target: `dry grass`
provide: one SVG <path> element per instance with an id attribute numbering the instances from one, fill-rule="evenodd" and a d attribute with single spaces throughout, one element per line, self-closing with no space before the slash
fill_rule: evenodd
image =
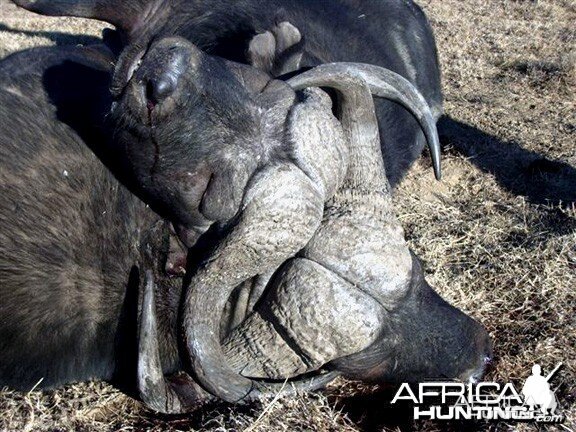
<path id="1" fill-rule="evenodd" d="M 397 192 L 397 208 L 411 245 L 422 259 L 427 270 L 427 278 L 445 297 L 483 322 L 494 338 L 496 361 L 488 379 L 521 385 L 535 360 L 548 372 L 560 360 L 566 364 L 553 381 L 560 406 L 567 419 L 563 426 L 538 427 L 532 424 L 413 422 L 407 413 L 390 410 L 390 390 L 339 382 L 322 394 L 282 398 L 246 407 L 223 405 L 211 406 L 192 416 L 173 418 L 161 417 L 150 412 L 103 383 L 73 385 L 55 392 L 20 394 L 5 391 L 0 393 L 0 429 L 13 431 L 200 430 L 216 431 L 233 430 L 269 431 L 284 430 L 410 430 L 425 431 L 448 430 L 576 430 L 576 69 L 576 6 L 572 1 L 435 0 L 423 5 L 436 32 L 444 75 L 447 114 L 458 121 L 447 121 L 441 128 L 445 146 L 443 183 L 434 182 L 427 159 L 419 161 Z M 0 57 L 18 49 L 41 44 L 89 42 L 89 38 L 68 37 L 77 33 L 97 35 L 101 25 L 80 20 L 41 19 L 9 9 L 5 0 L 0 0 Z"/>

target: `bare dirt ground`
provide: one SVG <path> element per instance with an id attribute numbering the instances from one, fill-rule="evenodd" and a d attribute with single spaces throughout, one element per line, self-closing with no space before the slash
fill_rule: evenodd
<path id="1" fill-rule="evenodd" d="M 390 409 L 391 391 L 384 387 L 370 387 L 339 381 L 323 393 L 274 399 L 250 406 L 215 405 L 190 416 L 170 418 L 151 413 L 104 383 L 77 384 L 54 392 L 19 394 L 5 390 L 0 392 L 0 429 L 10 431 L 129 431 L 248 430 L 253 431 L 308 430 L 477 431 L 576 430 L 576 4 L 572 1 L 434 0 L 421 4 L 429 16 L 437 38 L 444 79 L 447 119 L 439 125 L 444 146 L 444 181 L 435 182 L 426 156 L 419 161 L 397 191 L 396 206 L 412 246 L 425 265 L 428 280 L 450 301 L 483 322 L 490 332 L 495 346 L 495 364 L 485 380 L 522 385 L 535 361 L 541 364 L 547 374 L 559 361 L 565 364 L 552 381 L 561 412 L 567 417 L 563 425 L 540 426 L 530 423 L 498 422 L 414 422 L 409 411 Z M 0 58 L 14 51 L 37 45 L 91 43 L 100 32 L 102 24 L 72 19 L 48 19 L 21 12 L 0 0 Z"/>

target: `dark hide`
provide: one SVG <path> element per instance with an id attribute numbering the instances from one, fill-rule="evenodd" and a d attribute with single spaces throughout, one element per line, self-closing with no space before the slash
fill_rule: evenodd
<path id="1" fill-rule="evenodd" d="M 88 142 L 98 151 L 99 137 L 98 120 L 106 109 L 110 59 L 106 51 L 95 48 L 40 48 L 13 55 L 0 63 L 0 236 L 0 353 L 0 385 L 29 391 L 40 379 L 42 388 L 96 378 L 110 380 L 131 392 L 136 372 L 136 328 L 141 267 L 149 249 L 158 261 L 152 264 L 159 273 L 165 260 L 169 232 L 165 224 L 113 177 L 79 136 L 90 136 Z M 169 304 L 173 311 L 178 303 L 180 284 L 165 280 L 160 305 Z M 166 337 L 160 342 L 167 370 L 176 368 L 177 359 L 175 343 Z M 170 315 L 162 313 L 161 330 L 173 326 Z"/>
<path id="2" fill-rule="evenodd" d="M 183 36 L 207 52 L 232 60 L 247 63 L 245 55 L 247 43 L 253 35 L 271 27 L 280 19 L 288 21 L 300 30 L 305 39 L 304 54 L 301 66 L 306 67 L 325 63 L 341 61 L 361 62 L 382 66 L 400 74 L 412 82 L 425 97 L 435 114 L 440 115 L 442 111 L 442 101 L 439 69 L 434 38 L 430 27 L 421 9 L 411 1 L 387 0 L 383 1 L 331 0 L 316 1 L 302 0 L 283 1 L 269 0 L 265 6 L 259 0 L 247 0 L 235 2 L 221 1 L 172 1 L 172 14 L 169 8 L 160 8 L 158 14 L 169 14 L 166 20 L 158 19 L 150 28 L 146 28 L 146 35 Z M 407 111 L 391 102 L 378 100 L 377 108 L 387 175 L 392 186 L 398 183 L 414 160 L 419 156 L 426 142 L 417 124 Z M 133 40 L 141 40 L 136 35 Z"/>
<path id="3" fill-rule="evenodd" d="M 439 69 L 434 38 L 430 27 L 422 11 L 414 3 L 394 0 L 380 1 L 294 1 L 270 1 L 268 7 L 263 7 L 259 1 L 235 2 L 239 16 L 246 14 L 241 18 L 232 18 L 232 23 L 245 23 L 243 28 L 237 24 L 237 32 L 241 34 L 248 28 L 258 32 L 270 27 L 273 20 L 280 16 L 298 28 L 305 38 L 304 54 L 301 66 L 306 67 L 330 62 L 345 61 L 360 62 L 378 65 L 394 71 L 405 77 L 417 87 L 437 114 L 442 112 L 442 103 Z M 399 182 L 409 167 L 422 151 L 425 141 L 416 122 L 404 109 L 390 102 L 380 100 L 376 103 L 388 179 L 393 187 Z M 188 17 L 169 22 L 155 34 L 174 34 L 184 36 L 202 48 L 224 57 L 231 57 L 240 51 L 239 47 L 233 50 L 227 40 L 239 40 L 234 36 L 221 32 L 219 36 L 225 43 L 212 36 L 217 28 L 226 29 L 226 25 L 215 25 L 211 23 L 195 25 L 195 20 Z M 221 14 L 229 9 L 228 1 Z M 188 0 L 187 7 L 192 3 Z"/>
<path id="4" fill-rule="evenodd" d="M 398 73 L 412 82 L 425 97 L 437 118 L 443 112 L 439 69 L 434 38 L 427 20 L 420 8 L 411 1 L 390 0 L 372 1 L 346 0 L 240 0 L 236 1 L 218 0 L 128 0 L 120 3 L 109 0 L 40 0 L 33 2 L 26 0 L 13 0 L 28 9 L 47 14 L 97 17 L 118 26 L 124 44 L 128 47 L 124 52 L 125 64 L 129 67 L 134 59 L 142 54 L 153 40 L 162 37 L 180 36 L 192 42 L 207 53 L 242 63 L 248 63 L 248 46 L 254 36 L 271 28 L 279 21 L 288 21 L 300 30 L 305 40 L 302 67 L 337 61 L 361 62 L 382 66 Z M 377 101 L 377 108 L 387 175 L 392 186 L 397 184 L 411 164 L 420 154 L 425 142 L 417 124 L 406 110 L 389 101 Z"/>

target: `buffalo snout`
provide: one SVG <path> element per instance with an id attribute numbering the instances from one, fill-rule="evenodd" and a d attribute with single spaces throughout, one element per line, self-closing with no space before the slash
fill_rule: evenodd
<path id="1" fill-rule="evenodd" d="M 388 311 L 387 323 L 378 340 L 362 352 L 334 362 L 333 366 L 351 378 L 377 382 L 419 382 L 429 380 L 455 379 L 467 383 L 476 383 L 481 379 L 492 359 L 492 345 L 486 329 L 478 322 L 450 304 L 437 294 L 424 279 L 421 266 L 417 258 L 413 254 L 413 268 L 409 291 L 398 307 Z"/>
<path id="2" fill-rule="evenodd" d="M 124 99 L 124 103 L 128 105 L 129 110 L 138 121 L 151 126 L 163 118 L 173 114 L 177 107 L 183 103 L 182 99 L 190 92 L 189 84 L 183 84 L 187 77 L 193 77 L 199 64 L 200 53 L 193 45 L 189 44 L 178 38 L 164 38 L 150 43 L 147 49 L 140 49 L 138 44 L 125 50 L 118 62 L 114 75 L 113 92 L 118 99 Z"/>
<path id="3" fill-rule="evenodd" d="M 179 79 L 169 72 L 166 72 L 159 76 L 150 78 L 147 83 L 146 88 L 146 94 L 149 106 L 153 106 L 161 102 L 171 95 L 172 95 L 176 88 Z"/>
<path id="4" fill-rule="evenodd" d="M 189 67 L 190 56 L 191 52 L 182 48 L 178 43 L 171 39 L 165 39 L 152 46 L 149 52 L 144 58 L 136 76 L 138 85 L 141 86 L 146 98 L 147 105 L 153 107 L 163 102 L 174 94 L 183 75 Z"/>

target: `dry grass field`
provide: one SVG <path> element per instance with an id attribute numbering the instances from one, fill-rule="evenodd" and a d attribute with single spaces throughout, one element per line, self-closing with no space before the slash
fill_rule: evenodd
<path id="1" fill-rule="evenodd" d="M 576 430 L 576 2 L 569 0 L 514 1 L 508 0 L 421 0 L 436 33 L 442 67 L 447 119 L 439 125 L 443 143 L 444 180 L 435 183 L 428 158 L 420 159 L 396 193 L 396 206 L 410 243 L 425 265 L 428 279 L 447 299 L 484 323 L 494 340 L 495 362 L 486 379 L 521 386 L 536 361 L 547 374 L 559 361 L 565 364 L 551 382 L 566 422 L 562 425 L 548 426 L 509 422 L 432 422 L 412 421 L 411 412 L 390 409 L 391 389 L 338 381 L 323 393 L 279 398 L 248 406 L 212 405 L 193 415 L 173 418 L 155 415 L 104 383 L 91 383 L 69 386 L 57 391 L 22 394 L 0 390 L 0 431 L 185 431 L 192 430 L 223 431 L 230 430 L 273 431 L 282 430 L 357 431 L 361 430 L 432 431 Z M 99 23 L 68 19 L 46 19 L 16 10 L 4 0 L 0 0 L 0 57 L 35 45 L 91 43 L 103 27 Z"/>

